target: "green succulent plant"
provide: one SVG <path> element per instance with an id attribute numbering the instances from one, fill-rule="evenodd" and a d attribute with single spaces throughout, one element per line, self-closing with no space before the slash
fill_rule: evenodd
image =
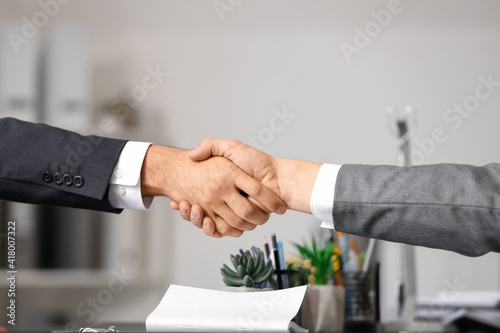
<path id="1" fill-rule="evenodd" d="M 265 261 L 264 254 L 261 250 L 256 257 L 252 256 L 251 251 L 247 251 L 242 255 L 239 254 L 230 256 L 231 261 L 236 271 L 234 271 L 224 263 L 221 269 L 221 273 L 223 277 L 223 282 L 228 286 L 232 286 L 237 287 L 241 286 L 250 287 L 254 287 L 259 283 L 265 282 L 273 275 L 274 271 L 271 261 L 266 264 Z"/>

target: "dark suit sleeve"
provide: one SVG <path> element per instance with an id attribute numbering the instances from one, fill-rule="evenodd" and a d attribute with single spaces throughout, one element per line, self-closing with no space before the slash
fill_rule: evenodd
<path id="1" fill-rule="evenodd" d="M 118 213 L 121 211 L 110 206 L 107 196 L 109 188 L 109 181 L 115 166 L 126 141 L 93 136 L 83 136 L 73 132 L 60 129 L 43 124 L 35 124 L 21 121 L 11 118 L 2 118 L 0 122 L 0 199 L 29 203 L 74 207 Z M 68 175 L 61 184 L 57 174 Z"/>
<path id="2" fill-rule="evenodd" d="M 491 251 L 500 253 L 500 164 L 491 164 L 481 167 L 447 164 L 405 167 L 383 166 L 349 165 L 342 166 L 337 177 L 333 213 L 334 226 L 338 231 L 385 240 L 454 251 L 469 256 L 480 256 Z"/>

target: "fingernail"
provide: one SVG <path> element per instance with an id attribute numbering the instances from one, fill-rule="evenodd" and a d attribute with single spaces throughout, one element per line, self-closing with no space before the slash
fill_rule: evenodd
<path id="1" fill-rule="evenodd" d="M 204 219 L 202 223 L 202 228 L 206 228 L 207 227 L 207 223 Z"/>
<path id="2" fill-rule="evenodd" d="M 280 206 L 280 207 L 277 211 L 278 214 L 284 214 L 286 211 L 286 206 Z"/>
<path id="3" fill-rule="evenodd" d="M 193 213 L 192 216 L 193 218 L 197 218 L 199 216 L 195 213 Z"/>
<path id="4" fill-rule="evenodd" d="M 185 209 L 183 209 L 181 210 L 182 214 L 187 214 L 187 210 Z"/>

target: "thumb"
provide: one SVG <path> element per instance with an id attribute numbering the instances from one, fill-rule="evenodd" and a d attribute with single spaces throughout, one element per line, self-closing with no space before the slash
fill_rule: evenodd
<path id="1" fill-rule="evenodd" d="M 199 146 L 191 151 L 188 155 L 189 158 L 194 161 L 200 161 L 205 160 L 211 156 L 217 156 L 226 157 L 231 150 L 232 146 L 232 141 L 216 139 L 207 138 L 201 142 Z"/>
<path id="2" fill-rule="evenodd" d="M 212 156 L 212 150 L 210 146 L 203 143 L 206 141 L 203 141 L 200 145 L 187 154 L 189 155 L 188 156 L 191 160 L 196 161 L 201 161 L 205 160 L 211 156 Z"/>

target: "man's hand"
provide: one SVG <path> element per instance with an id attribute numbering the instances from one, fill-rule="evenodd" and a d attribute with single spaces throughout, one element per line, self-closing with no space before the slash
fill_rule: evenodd
<path id="1" fill-rule="evenodd" d="M 288 208 L 302 212 L 311 213 L 309 203 L 315 179 L 321 164 L 294 160 L 279 159 L 248 146 L 240 142 L 231 140 L 205 139 L 198 147 L 189 153 L 189 157 L 195 161 L 201 161 L 213 156 L 221 156 L 233 162 L 244 171 L 269 188 L 284 201 Z M 171 207 L 180 210 L 182 217 L 196 225 L 203 225 L 203 231 L 211 237 L 218 228 L 209 217 L 203 216 L 201 208 L 187 199 L 180 202 L 171 200 Z M 254 200 L 251 194 L 249 194 L 249 199 Z"/>
<path id="2" fill-rule="evenodd" d="M 175 201 L 185 200 L 194 205 L 198 205 L 195 212 L 199 209 L 198 214 L 211 219 L 215 226 L 208 226 L 210 232 L 213 227 L 212 237 L 228 236 L 239 237 L 245 230 L 252 230 L 258 225 L 265 223 L 268 219 L 271 212 L 282 214 L 287 210 L 281 199 L 269 189 L 226 159 L 219 157 L 200 162 L 194 162 L 188 156 L 189 152 L 172 148 L 153 145 L 148 149 L 141 172 L 141 189 L 143 196 L 166 196 Z M 242 195 L 241 191 L 252 197 L 253 203 Z M 200 228 L 202 223 L 193 223 Z"/>

